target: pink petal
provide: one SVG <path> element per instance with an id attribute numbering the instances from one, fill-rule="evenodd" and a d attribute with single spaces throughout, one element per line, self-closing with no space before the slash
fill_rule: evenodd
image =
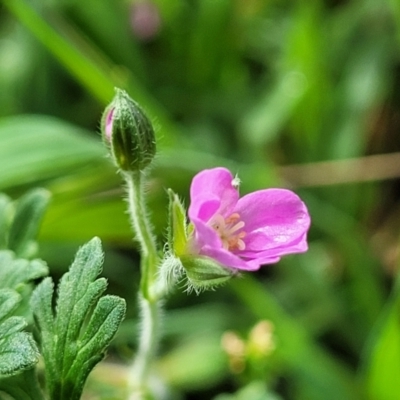
<path id="1" fill-rule="evenodd" d="M 244 259 L 249 267 L 251 267 L 251 270 L 256 270 L 260 268 L 261 266 L 276 263 L 280 261 L 280 257 L 271 257 L 268 256 L 264 257 L 260 257 L 252 259 Z"/>
<path id="2" fill-rule="evenodd" d="M 256 262 L 251 262 L 254 260 L 250 260 L 247 262 L 243 259 L 237 256 L 233 253 L 226 250 L 222 248 L 216 248 L 209 246 L 204 246 L 202 249 L 201 254 L 212 258 L 218 262 L 222 265 L 232 269 L 251 270 L 255 270 L 259 269 L 260 265 Z"/>
<path id="3" fill-rule="evenodd" d="M 113 120 L 114 108 L 112 108 L 108 113 L 106 117 L 105 126 L 105 134 L 108 141 L 111 141 L 112 132 Z"/>
<path id="4" fill-rule="evenodd" d="M 195 227 L 195 241 L 194 246 L 196 251 L 200 252 L 203 247 L 207 245 L 211 247 L 222 248 L 222 242 L 217 232 L 203 221 L 197 218 L 191 220 Z"/>
<path id="5" fill-rule="evenodd" d="M 192 244 L 192 250 L 206 256 L 208 256 L 216 260 L 223 265 L 229 268 L 247 270 L 257 270 L 263 264 L 268 264 L 278 262 L 280 258 L 272 256 L 260 257 L 257 255 L 251 255 L 248 260 L 243 259 L 237 255 L 223 248 L 221 239 L 215 230 L 201 220 L 195 219 L 191 221 L 194 224 L 196 232 L 195 240 Z"/>
<path id="6" fill-rule="evenodd" d="M 198 218 L 207 222 L 217 211 L 223 215 L 230 212 L 238 201 L 239 196 L 238 192 L 232 185 L 233 177 L 229 170 L 222 168 L 216 168 L 201 171 L 193 178 L 190 190 L 191 203 L 188 212 L 190 219 Z"/>
<path id="7" fill-rule="evenodd" d="M 307 232 L 303 236 L 296 241 L 290 244 L 286 244 L 285 246 L 266 249 L 265 251 L 249 251 L 246 249 L 243 251 L 237 253 L 242 257 L 251 259 L 258 258 L 267 258 L 280 257 L 284 255 L 298 253 L 302 253 L 308 250 L 307 237 Z"/>
<path id="8" fill-rule="evenodd" d="M 306 250 L 305 236 L 310 224 L 310 217 L 305 205 L 298 196 L 289 190 L 281 189 L 267 189 L 248 194 L 239 200 L 237 205 L 234 211 L 239 213 L 245 224 L 246 237 L 243 239 L 246 245 L 246 249 L 239 253 L 243 256 L 249 255 L 253 252 L 262 252 L 258 255 L 266 255 L 267 250 L 274 250 L 269 253 L 272 258 L 280 255 L 298 251 L 297 249 Z"/>

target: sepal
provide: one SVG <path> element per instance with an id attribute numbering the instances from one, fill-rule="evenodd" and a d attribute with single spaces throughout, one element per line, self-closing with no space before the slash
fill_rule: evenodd
<path id="1" fill-rule="evenodd" d="M 178 196 L 170 189 L 168 190 L 169 198 L 169 216 L 168 239 L 168 243 L 169 249 L 174 255 L 178 257 L 185 254 L 186 252 L 188 241 L 188 237 L 186 215 L 186 211 Z"/>
<path id="2" fill-rule="evenodd" d="M 191 255 L 180 256 L 180 260 L 188 281 L 188 291 L 194 290 L 197 293 L 207 290 L 211 290 L 229 281 L 232 277 L 237 275 L 236 271 L 227 268 L 218 263 L 213 259 L 205 256 Z"/>

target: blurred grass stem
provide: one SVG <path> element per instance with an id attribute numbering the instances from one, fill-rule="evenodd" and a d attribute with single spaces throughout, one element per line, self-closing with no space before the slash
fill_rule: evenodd
<path id="1" fill-rule="evenodd" d="M 362 182 L 377 181 L 389 179 L 394 179 L 400 177 L 400 153 L 396 153 L 373 155 L 358 158 L 328 161 L 319 162 L 300 165 L 291 165 L 278 168 L 278 174 L 295 187 L 324 186 L 330 185 Z"/>

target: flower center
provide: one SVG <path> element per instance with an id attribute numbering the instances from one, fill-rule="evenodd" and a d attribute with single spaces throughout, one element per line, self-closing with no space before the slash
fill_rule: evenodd
<path id="1" fill-rule="evenodd" d="M 225 219 L 222 215 L 218 214 L 214 216 L 210 223 L 211 227 L 217 232 L 221 239 L 224 249 L 231 251 L 238 250 L 244 250 L 246 246 L 243 239 L 246 235 L 246 232 L 240 230 L 245 226 L 245 223 L 240 220 L 240 216 L 238 213 L 234 213 Z"/>

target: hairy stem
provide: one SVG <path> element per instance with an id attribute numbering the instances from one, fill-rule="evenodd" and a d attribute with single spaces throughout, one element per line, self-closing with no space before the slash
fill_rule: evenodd
<path id="1" fill-rule="evenodd" d="M 140 245 L 141 255 L 141 276 L 139 302 L 141 314 L 141 331 L 137 356 L 131 369 L 130 379 L 130 383 L 137 399 L 147 399 L 149 395 L 148 381 L 151 364 L 154 358 L 159 338 L 160 324 L 160 301 L 158 297 L 155 293 L 155 287 L 157 275 L 157 268 L 159 261 L 157 253 L 157 249 L 151 225 L 149 221 L 143 194 L 143 185 L 141 172 L 135 172 L 123 174 L 127 183 L 130 219 L 135 236 Z"/>
<path id="2" fill-rule="evenodd" d="M 140 290 L 144 299 L 152 300 L 152 295 L 151 290 L 156 278 L 158 260 L 156 243 L 152 231 L 152 227 L 149 221 L 143 194 L 142 172 L 133 172 L 124 174 L 127 183 L 129 207 L 129 213 L 132 226 L 136 239 L 140 243 L 141 259 L 141 277 Z"/>

